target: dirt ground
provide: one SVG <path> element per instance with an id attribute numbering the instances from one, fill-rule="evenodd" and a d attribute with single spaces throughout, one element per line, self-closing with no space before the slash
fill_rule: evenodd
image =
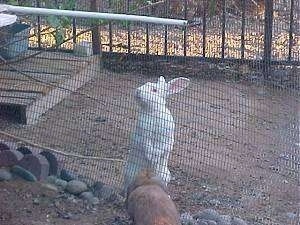
<path id="1" fill-rule="evenodd" d="M 261 84 L 248 82 L 242 79 L 208 79 L 195 73 L 181 74 L 191 79 L 190 87 L 185 91 L 170 98 L 168 105 L 176 119 L 176 131 L 175 144 L 170 161 L 170 169 L 174 178 L 169 186 L 170 193 L 181 212 L 194 212 L 207 208 L 214 208 L 225 214 L 236 215 L 246 220 L 250 224 L 298 224 L 300 207 L 299 184 L 300 154 L 299 143 L 299 96 L 294 92 L 265 86 Z M 80 95 L 73 94 L 48 112 L 36 125 L 28 126 L 15 124 L 6 118 L 0 120 L 0 129 L 48 147 L 78 154 L 126 160 L 130 135 L 135 123 L 137 108 L 134 102 L 133 93 L 135 88 L 147 81 L 156 79 L 158 75 L 163 75 L 164 70 L 157 69 L 156 77 L 138 71 L 119 73 L 103 70 L 95 79 L 78 91 L 90 95 L 93 99 Z M 116 217 L 125 217 L 122 206 L 104 204 L 93 212 L 63 200 L 61 204 L 71 212 L 83 209 L 78 220 L 61 218 L 57 212 L 57 207 L 52 205 L 55 197 L 52 193 L 43 194 L 50 201 L 44 204 L 33 205 L 31 196 L 41 195 L 45 192 L 38 187 L 25 183 L 0 183 L 1 209 L 1 219 L 9 224 L 103 224 L 111 224 Z M 101 181 L 119 187 L 122 181 L 122 161 L 93 160 L 65 157 L 63 166 L 87 178 Z M 177 75 L 170 72 L 166 76 L 167 80 Z M 10 223 L 8 218 L 15 218 L 14 223 Z M 47 214 L 51 219 L 47 222 Z M 10 194 L 4 194 L 6 189 Z"/>
<path id="2" fill-rule="evenodd" d="M 126 214 L 122 209 L 121 205 L 114 205 L 107 202 L 102 202 L 98 205 L 94 206 L 88 204 L 80 199 L 64 193 L 58 193 L 45 187 L 40 183 L 34 183 L 17 180 L 18 181 L 4 182 L 0 182 L 0 197 L 1 201 L 0 212 L 0 224 L 5 225 L 69 225 L 79 225 L 122 224 L 126 225 Z M 115 214 L 115 217 L 111 216 Z"/>

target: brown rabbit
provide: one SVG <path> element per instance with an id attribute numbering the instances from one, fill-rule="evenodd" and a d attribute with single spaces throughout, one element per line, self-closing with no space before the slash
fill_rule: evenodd
<path id="1" fill-rule="evenodd" d="M 180 225 L 180 221 L 179 214 L 174 203 L 168 195 L 165 190 L 166 186 L 164 182 L 151 171 L 149 170 L 142 170 L 138 175 L 133 183 L 128 187 L 127 192 L 126 206 L 129 216 L 133 219 L 134 225 Z"/>

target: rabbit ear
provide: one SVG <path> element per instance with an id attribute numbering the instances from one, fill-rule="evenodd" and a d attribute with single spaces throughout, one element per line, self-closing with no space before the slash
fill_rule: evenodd
<path id="1" fill-rule="evenodd" d="M 173 94 L 178 93 L 184 89 L 189 85 L 190 80 L 188 78 L 180 77 L 178 78 L 176 78 L 168 82 L 168 95 L 169 95 Z"/>
<path id="2" fill-rule="evenodd" d="M 162 76 L 160 76 L 158 80 L 158 82 L 162 84 L 162 83 L 166 83 L 165 78 Z"/>

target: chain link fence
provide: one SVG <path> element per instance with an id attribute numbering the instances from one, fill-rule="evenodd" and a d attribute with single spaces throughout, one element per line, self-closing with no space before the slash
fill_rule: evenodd
<path id="1" fill-rule="evenodd" d="M 130 140 L 138 119 L 139 106 L 135 97 L 137 88 L 149 81 L 157 82 L 158 77 L 163 76 L 169 81 L 178 77 L 189 77 L 190 83 L 186 89 L 168 98 L 167 105 L 175 120 L 174 146 L 171 152 L 168 165 L 172 178 L 168 186 L 170 194 L 181 212 L 194 212 L 208 208 L 214 208 L 225 214 L 241 217 L 249 224 L 295 224 L 299 223 L 300 117 L 299 93 L 300 88 L 299 57 L 300 35 L 299 24 L 299 0 L 253 1 L 113 1 L 16 1 L 20 5 L 107 12 L 124 13 L 186 19 L 190 22 L 186 28 L 171 26 L 118 21 L 91 20 L 82 18 L 72 19 L 63 17 L 19 15 L 19 24 L 0 30 L 0 101 L 0 141 L 16 146 L 24 144 L 34 151 L 49 150 L 58 158 L 61 167 L 75 174 L 92 186 L 99 181 L 111 186 L 118 192 L 122 189 L 124 167 L 131 147 Z M 116 218 L 125 217 L 124 206 L 105 201 L 98 209 L 98 224 L 116 224 Z M 13 3 L 7 0 L 0 3 Z"/>

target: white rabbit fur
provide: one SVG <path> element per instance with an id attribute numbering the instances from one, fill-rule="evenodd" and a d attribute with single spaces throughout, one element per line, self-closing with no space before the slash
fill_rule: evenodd
<path id="1" fill-rule="evenodd" d="M 123 191 L 126 191 L 128 187 L 135 178 L 135 177 L 143 168 L 150 168 L 154 170 L 156 175 L 159 176 L 168 184 L 171 178 L 170 172 L 168 168 L 168 161 L 171 150 L 172 151 L 174 140 L 174 132 L 175 126 L 173 117 L 170 111 L 166 106 L 166 100 L 169 95 L 177 93 L 186 88 L 189 83 L 189 79 L 181 77 L 174 79 L 167 83 L 162 75 L 156 84 L 149 82 L 136 89 L 135 97 L 140 109 L 136 126 L 132 136 L 130 150 L 124 173 L 124 184 Z"/>

